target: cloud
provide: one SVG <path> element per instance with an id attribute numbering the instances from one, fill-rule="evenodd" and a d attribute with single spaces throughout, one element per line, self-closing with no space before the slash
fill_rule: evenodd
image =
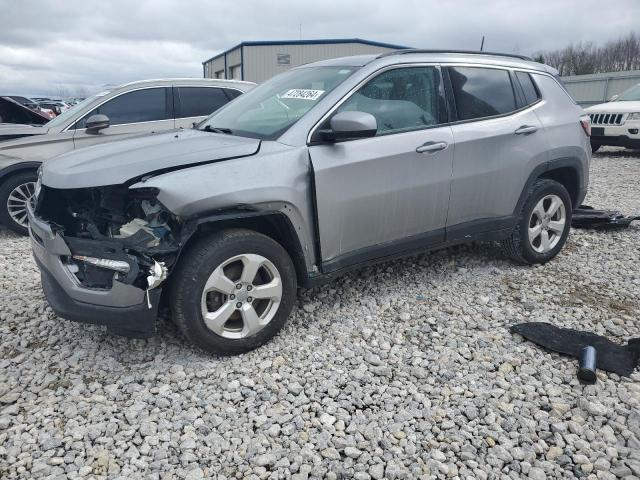
<path id="1" fill-rule="evenodd" d="M 478 49 L 482 35 L 486 35 L 485 50 L 529 54 L 581 41 L 603 43 L 633 30 L 640 15 L 640 2 L 633 0 L 618 0 L 614 8 L 602 8 L 602 2 L 594 0 L 533 1 L 493 0 L 389 0 L 349 1 L 327 0 L 312 2 L 304 0 L 236 1 L 164 0 L 112 0 L 105 2 L 86 0 L 21 0 L 0 0 L 0 94 L 52 94 L 59 88 L 95 90 L 106 84 L 117 84 L 144 78 L 202 76 L 202 61 L 244 40 L 299 39 L 301 29 L 303 38 L 361 38 L 425 48 Z"/>

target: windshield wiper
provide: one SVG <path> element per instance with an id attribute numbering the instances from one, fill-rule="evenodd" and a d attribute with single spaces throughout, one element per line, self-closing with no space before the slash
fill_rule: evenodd
<path id="1" fill-rule="evenodd" d="M 228 128 L 217 127 L 213 127 L 210 125 L 206 125 L 203 130 L 206 131 L 210 132 L 228 134 L 232 134 L 232 130 Z"/>

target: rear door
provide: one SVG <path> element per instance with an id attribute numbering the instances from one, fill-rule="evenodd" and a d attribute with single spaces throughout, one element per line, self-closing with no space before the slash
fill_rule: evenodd
<path id="1" fill-rule="evenodd" d="M 457 121 L 452 126 L 455 149 L 447 231 L 447 238 L 451 240 L 510 227 L 513 213 L 523 188 L 529 175 L 537 165 L 546 161 L 548 154 L 548 142 L 536 112 L 541 103 L 538 92 L 533 85 L 528 85 L 529 102 L 525 99 L 516 77 L 509 69 L 471 66 L 447 67 L 447 82 L 451 108 L 455 112 Z"/>
<path id="2" fill-rule="evenodd" d="M 127 92 L 110 99 L 82 117 L 75 125 L 74 143 L 76 149 L 96 144 L 125 138 L 136 135 L 166 131 L 174 128 L 173 98 L 171 88 L 167 87 L 149 87 Z M 110 118 L 110 126 L 95 133 L 87 133 L 85 127 L 86 120 L 94 114 L 103 114 Z"/>
<path id="3" fill-rule="evenodd" d="M 207 116 L 227 103 L 241 92 L 225 88 L 200 86 L 201 87 L 189 86 L 174 86 L 176 118 L 175 124 L 176 128 L 191 128 L 194 122 L 199 122 Z"/>
<path id="4" fill-rule="evenodd" d="M 312 144 L 309 149 L 315 177 L 318 222 L 323 268 L 329 271 L 354 263 L 395 253 L 399 251 L 440 242 L 444 239 L 453 157 L 453 139 L 451 129 L 446 123 L 446 109 L 439 67 L 432 66 L 407 66 L 389 69 L 378 74 L 352 94 L 330 114 L 351 110 L 370 113 L 377 119 L 378 131 L 376 137 L 333 143 Z M 331 115 L 318 128 L 327 128 Z"/>

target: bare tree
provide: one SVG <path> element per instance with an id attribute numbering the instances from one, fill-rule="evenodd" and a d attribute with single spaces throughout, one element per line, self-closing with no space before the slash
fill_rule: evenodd
<path id="1" fill-rule="evenodd" d="M 84 98 L 88 97 L 89 94 L 87 88 L 83 86 L 78 86 L 73 89 L 72 90 L 71 96 L 73 97 Z"/>
<path id="2" fill-rule="evenodd" d="M 54 91 L 54 96 L 61 99 L 66 98 L 69 96 L 69 90 L 67 87 L 63 86 L 57 86 Z"/>
<path id="3" fill-rule="evenodd" d="M 616 40 L 608 42 L 603 46 L 598 47 L 591 42 L 572 44 L 562 49 L 551 51 L 535 53 L 535 61 L 541 61 L 557 69 L 561 76 L 621 71 L 640 69 L 640 36 L 633 31 L 627 35 Z"/>

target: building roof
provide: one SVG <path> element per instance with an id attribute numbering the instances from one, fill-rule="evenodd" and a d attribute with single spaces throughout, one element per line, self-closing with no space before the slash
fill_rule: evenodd
<path id="1" fill-rule="evenodd" d="M 406 49 L 409 47 L 357 38 L 347 38 L 345 39 L 328 39 L 306 40 L 284 40 L 262 41 L 244 41 L 231 48 L 224 51 L 214 56 L 203 62 L 204 64 L 221 57 L 239 48 L 247 46 L 263 46 L 286 45 L 317 45 L 340 44 L 356 43 L 383 48 L 400 49 Z"/>

